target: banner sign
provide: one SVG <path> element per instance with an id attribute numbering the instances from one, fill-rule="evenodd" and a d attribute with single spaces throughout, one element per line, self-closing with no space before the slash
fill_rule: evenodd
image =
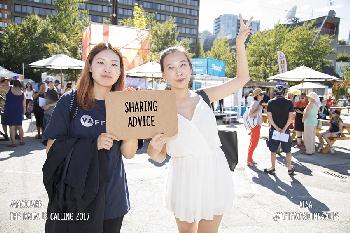
<path id="1" fill-rule="evenodd" d="M 283 73 L 287 71 L 288 71 L 287 66 L 287 61 L 285 55 L 282 51 L 279 51 L 277 52 L 278 60 L 279 73 Z"/>
<path id="2" fill-rule="evenodd" d="M 174 92 L 169 90 L 163 91 L 148 91 L 123 91 L 111 92 L 107 94 L 105 102 L 106 106 L 106 127 L 107 133 L 111 133 L 121 140 L 132 139 L 145 139 L 150 138 L 159 133 L 163 133 L 168 137 L 176 135 L 178 128 L 178 120 Z"/>

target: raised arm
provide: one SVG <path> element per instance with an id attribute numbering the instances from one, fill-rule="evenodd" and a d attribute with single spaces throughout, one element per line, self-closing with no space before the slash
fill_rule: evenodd
<path id="1" fill-rule="evenodd" d="M 250 78 L 247 58 L 245 46 L 245 42 L 247 38 L 251 33 L 251 26 L 252 16 L 246 24 L 244 23 L 241 14 L 240 17 L 240 30 L 238 35 L 236 38 L 236 48 L 237 70 L 237 77 L 221 85 L 205 89 L 205 93 L 206 92 L 211 102 L 217 101 L 226 97 L 232 94 L 241 88 L 248 82 Z"/>

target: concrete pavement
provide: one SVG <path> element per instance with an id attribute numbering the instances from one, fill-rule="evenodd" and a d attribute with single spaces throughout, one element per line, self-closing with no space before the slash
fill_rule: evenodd
<path id="1" fill-rule="evenodd" d="M 287 169 L 284 164 L 285 159 L 283 155 L 278 157 L 276 176 L 265 175 L 262 171 L 270 165 L 270 156 L 264 140 L 267 136 L 268 128 L 263 126 L 260 142 L 253 158 L 259 163 L 256 168 L 249 168 L 245 166 L 249 138 L 242 124 L 236 124 L 226 128 L 237 130 L 239 143 L 239 163 L 232 174 L 235 184 L 235 207 L 224 216 L 219 232 L 223 233 L 244 232 L 349 232 L 350 226 L 350 183 L 349 179 L 350 171 L 350 144 L 345 141 L 336 143 L 336 154 L 332 155 L 316 154 L 312 156 L 300 155 L 298 150 L 293 148 L 293 164 L 296 169 L 296 175 L 292 178 L 287 175 Z M 0 232 L 13 232 L 38 233 L 43 232 L 44 226 L 43 216 L 46 211 L 47 199 L 46 192 L 42 183 L 42 176 L 41 169 L 45 159 L 45 151 L 40 142 L 34 139 L 34 133 L 26 133 L 26 145 L 10 149 L 5 146 L 6 142 L 0 142 Z M 132 208 L 125 218 L 122 229 L 123 233 L 176 233 L 177 229 L 173 216 L 165 208 L 163 202 L 164 183 L 167 175 L 167 166 L 157 167 L 150 163 L 146 154 L 141 152 L 134 159 L 125 160 L 125 164 L 129 187 Z M 322 211 L 326 211 L 327 219 L 321 216 Z M 29 120 L 25 120 L 24 128 L 28 127 Z M 350 122 L 350 117 L 346 117 L 346 121 Z"/>

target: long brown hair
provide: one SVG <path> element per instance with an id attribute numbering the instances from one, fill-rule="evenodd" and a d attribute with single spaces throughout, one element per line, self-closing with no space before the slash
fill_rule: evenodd
<path id="1" fill-rule="evenodd" d="M 80 107 L 86 110 L 95 107 L 95 101 L 94 97 L 93 92 L 94 81 L 91 74 L 90 69 L 92 62 L 95 56 L 100 52 L 107 49 L 111 49 L 115 53 L 117 54 L 120 60 L 120 75 L 116 83 L 112 85 L 111 91 L 120 91 L 124 90 L 125 81 L 123 60 L 122 56 L 120 52 L 117 48 L 112 47 L 110 43 L 100 43 L 93 47 L 86 60 L 85 65 L 80 77 L 77 82 L 77 102 Z"/>

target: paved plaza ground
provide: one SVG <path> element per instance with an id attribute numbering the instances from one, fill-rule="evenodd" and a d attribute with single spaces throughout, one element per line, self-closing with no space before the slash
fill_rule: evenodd
<path id="1" fill-rule="evenodd" d="M 278 232 L 331 232 L 350 232 L 350 141 L 335 142 L 336 155 L 317 154 L 310 156 L 300 154 L 298 150 L 293 148 L 293 163 L 297 174 L 293 177 L 288 176 L 284 155 L 277 156 L 276 176 L 270 176 L 263 173 L 263 169 L 270 166 L 270 156 L 264 139 L 268 136 L 268 128 L 264 125 L 258 147 L 253 157 L 258 163 L 255 168 L 250 168 L 245 165 L 249 137 L 242 123 L 225 126 L 218 126 L 238 131 L 239 151 L 239 163 L 232 174 L 235 184 L 235 207 L 224 216 L 219 232 L 226 233 L 265 232 L 269 233 Z M 6 147 L 6 142 L 0 142 L 0 233 L 37 233 L 44 232 L 44 218 L 48 199 L 42 181 L 42 174 L 41 169 L 46 157 L 44 147 L 38 140 L 34 139 L 35 133 L 26 133 L 26 145 L 10 149 Z M 164 183 L 167 175 L 167 164 L 158 168 L 148 161 L 148 157 L 143 150 L 138 153 L 133 160 L 125 160 L 132 209 L 125 217 L 122 229 L 122 233 L 176 233 L 177 229 L 173 216 L 165 208 L 163 202 Z M 15 205 L 21 200 L 33 200 L 32 205 L 26 208 Z M 31 120 L 25 120 L 23 125 L 26 131 Z M 327 212 L 327 220 L 321 217 L 322 212 Z M 350 124 L 350 116 L 344 116 L 345 121 Z"/>

